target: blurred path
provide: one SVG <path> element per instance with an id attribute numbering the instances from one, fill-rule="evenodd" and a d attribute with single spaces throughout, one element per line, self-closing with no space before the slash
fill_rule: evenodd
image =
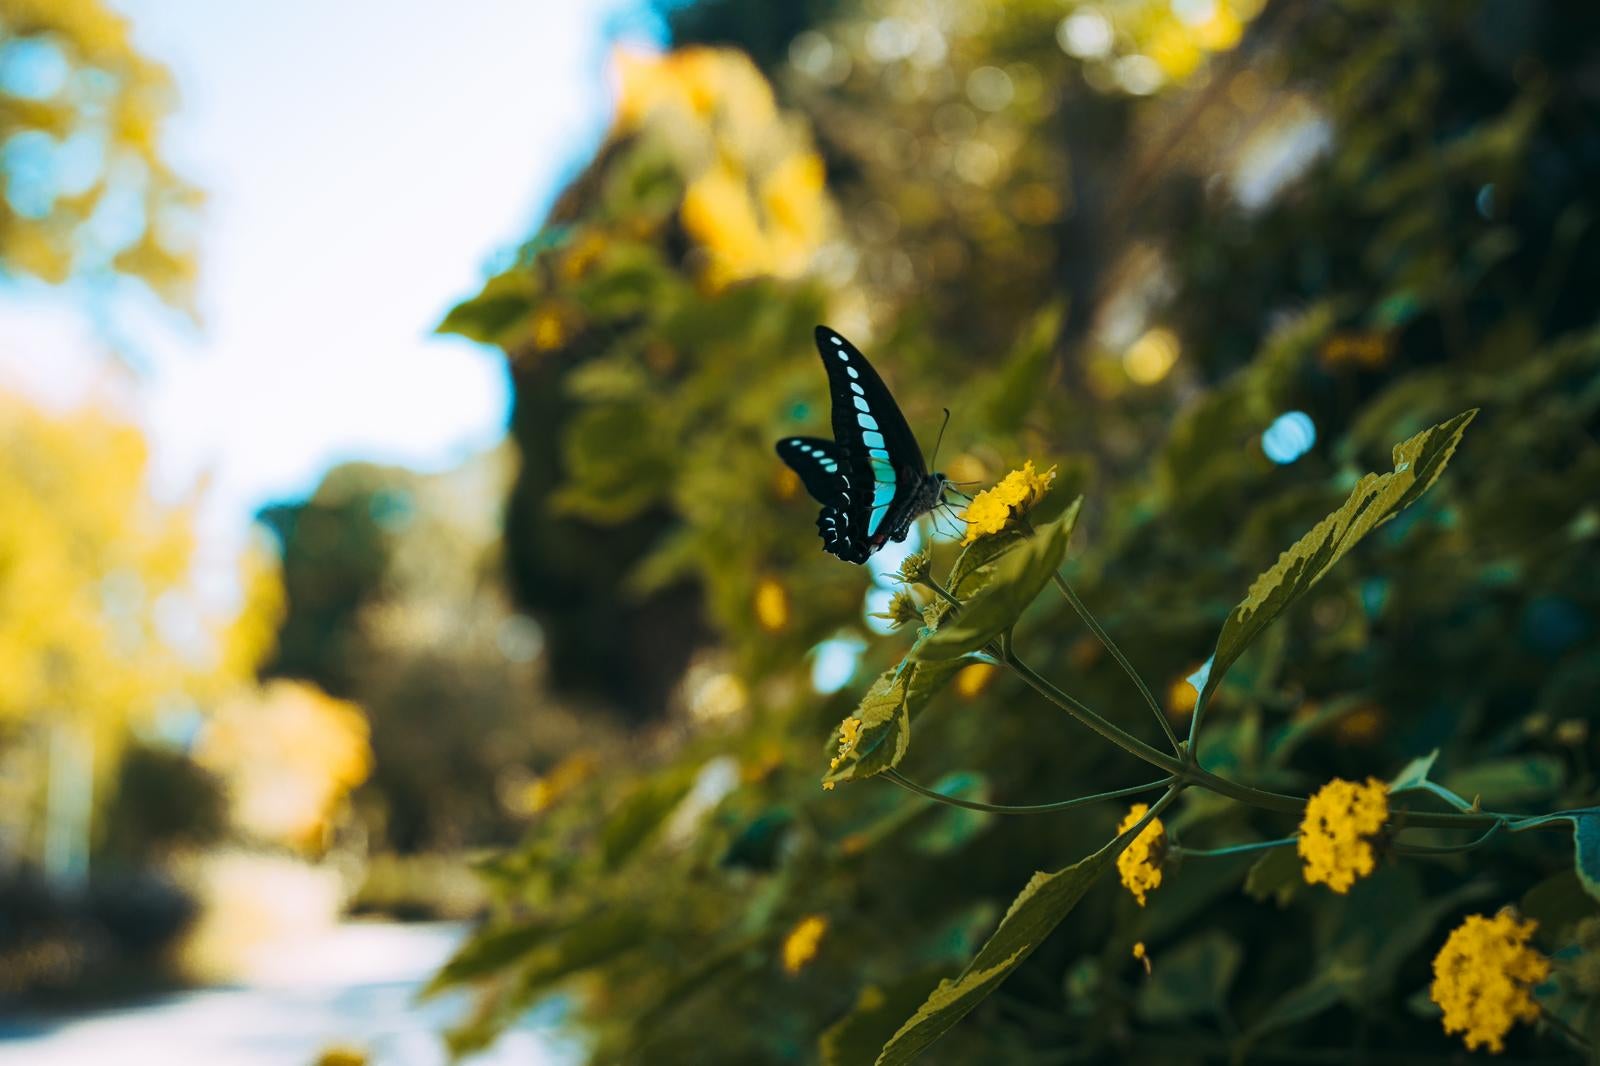
<path id="1" fill-rule="evenodd" d="M 415 994 L 467 933 L 462 923 L 348 924 L 335 927 L 314 938 L 285 942 L 267 958 L 247 982 L 234 987 L 165 995 L 141 1004 L 69 1014 L 0 1018 L 0 1066 L 84 1066 L 101 1063 L 145 1066 L 311 1066 L 320 1050 L 335 1045 L 366 1049 L 371 1066 L 443 1066 L 447 1059 L 439 1033 L 468 1010 L 467 997 L 452 994 L 417 1005 Z M 581 1047 L 554 1029 L 559 1003 L 535 1010 L 488 1052 L 464 1060 L 472 1066 L 564 1066 L 581 1060 Z"/>

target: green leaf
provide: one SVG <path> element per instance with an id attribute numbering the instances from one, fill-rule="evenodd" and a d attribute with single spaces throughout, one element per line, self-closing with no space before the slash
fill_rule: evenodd
<path id="1" fill-rule="evenodd" d="M 875 680 L 852 715 L 862 723 L 856 744 L 822 780 L 835 782 L 863 779 L 897 766 L 909 748 L 910 722 L 965 664 L 959 660 L 919 663 L 908 658 Z M 840 733 L 836 729 L 829 741 L 829 751 L 836 751 Z"/>
<path id="2" fill-rule="evenodd" d="M 445 964 L 424 989 L 422 994 L 425 998 L 448 988 L 495 974 L 504 969 L 558 933 L 560 928 L 544 921 L 522 923 L 504 928 L 478 930 Z"/>
<path id="3" fill-rule="evenodd" d="M 1514 831 L 1530 829 L 1557 820 L 1567 820 L 1573 824 L 1574 854 L 1574 869 L 1585 890 L 1591 896 L 1600 901 L 1600 807 L 1559 812 L 1515 820 L 1510 827 Z"/>
<path id="4" fill-rule="evenodd" d="M 687 793 L 694 782 L 692 775 L 685 772 L 653 778 L 635 788 L 608 819 L 601 833 L 601 853 L 607 869 L 615 869 L 649 838 Z"/>
<path id="5" fill-rule="evenodd" d="M 1444 779 L 1447 786 L 1463 798 L 1480 797 L 1482 805 L 1491 808 L 1501 808 L 1505 805 L 1543 799 L 1555 794 L 1560 788 L 1565 776 L 1565 768 L 1561 759 L 1550 755 L 1531 755 L 1489 760 L 1450 774 Z"/>
<path id="6" fill-rule="evenodd" d="M 964 604 L 960 612 L 949 617 L 939 629 L 917 644 L 912 653 L 919 660 L 945 660 L 959 657 L 980 649 L 1014 624 L 1062 563 L 1081 504 L 1080 496 L 1058 520 L 1040 528 L 1015 549 L 1004 554 L 995 565 L 993 579 Z"/>
<path id="7" fill-rule="evenodd" d="M 1302 861 L 1294 847 L 1281 847 L 1268 850 L 1253 863 L 1245 879 L 1244 890 L 1251 898 L 1261 902 L 1271 899 L 1281 908 L 1287 905 L 1303 884 Z"/>
<path id="8" fill-rule="evenodd" d="M 1073 865 L 1053 873 L 1037 872 L 1011 905 L 994 934 L 957 978 L 942 981 L 920 1008 L 883 1047 L 876 1066 L 909 1063 L 989 995 L 1049 935 L 1112 864 L 1135 833 L 1132 828 L 1095 853 Z"/>
<path id="9" fill-rule="evenodd" d="M 549 986 L 580 971 L 592 968 L 649 941 L 650 923 L 641 913 L 613 908 L 603 908 L 578 921 L 531 955 L 520 976 L 519 995 L 528 1002 Z"/>
<path id="10" fill-rule="evenodd" d="M 1439 754 L 1437 747 L 1424 756 L 1420 756 L 1411 760 L 1389 782 L 1388 789 L 1391 794 L 1423 788 L 1428 781 L 1428 775 Z"/>
<path id="11" fill-rule="evenodd" d="M 481 343 L 505 347 L 515 343 L 518 331 L 533 309 L 538 297 L 539 284 L 534 274 L 524 269 L 516 269 L 491 278 L 477 296 L 452 308 L 435 330 L 442 334 L 456 334 Z"/>
<path id="12" fill-rule="evenodd" d="M 1202 686 L 1196 713 L 1201 713 L 1229 668 L 1262 631 L 1291 604 L 1300 598 L 1366 535 L 1413 502 L 1437 480 L 1477 411 L 1472 409 L 1416 435 L 1393 448 L 1393 471 L 1363 476 L 1343 505 L 1318 523 L 1253 582 L 1245 599 L 1234 608 L 1222 627 L 1210 668 Z"/>
<path id="13" fill-rule="evenodd" d="M 1595 915 L 1600 908 L 1600 902 L 1590 895 L 1575 872 L 1567 870 L 1548 878 L 1529 889 L 1523 896 L 1518 908 L 1522 914 L 1538 923 L 1536 935 L 1546 952 L 1550 953 L 1565 945 L 1571 938 L 1573 928 L 1577 923 Z"/>
<path id="14" fill-rule="evenodd" d="M 1176 1022 L 1202 1014 L 1221 1015 L 1225 1012 L 1228 992 L 1243 958 L 1243 950 L 1236 940 L 1220 930 L 1211 929 L 1152 959 L 1151 977 L 1141 987 L 1137 1002 L 1138 1015 L 1144 1020 L 1159 1023 Z"/>

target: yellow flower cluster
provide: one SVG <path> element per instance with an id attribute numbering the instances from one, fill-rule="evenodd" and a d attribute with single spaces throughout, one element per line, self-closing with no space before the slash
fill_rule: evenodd
<path id="1" fill-rule="evenodd" d="M 1381 829 L 1388 817 L 1387 787 L 1375 778 L 1369 778 L 1365 785 L 1336 778 L 1325 785 L 1309 799 L 1300 829 L 1297 851 L 1304 861 L 1303 876 L 1307 884 L 1325 883 L 1336 893 L 1345 894 L 1356 880 L 1371 873 L 1374 867 L 1374 853 L 1369 839 Z"/>
<path id="2" fill-rule="evenodd" d="M 860 734 L 861 726 L 861 719 L 852 716 L 844 719 L 840 726 L 840 735 L 838 753 L 830 761 L 830 770 L 836 770 L 844 758 L 852 749 Z M 833 790 L 835 782 L 827 781 L 822 784 L 825 790 Z"/>
<path id="3" fill-rule="evenodd" d="M 1516 1021 L 1533 1021 L 1540 1012 L 1529 991 L 1548 977 L 1551 963 L 1527 943 L 1537 926 L 1533 920 L 1520 921 L 1508 907 L 1491 919 L 1479 914 L 1470 916 L 1452 932 L 1433 961 L 1434 980 L 1430 990 L 1431 999 L 1443 1010 L 1442 1024 L 1447 1033 L 1460 1032 L 1469 1051 L 1485 1045 L 1494 1053 L 1503 1051 L 1503 1038 Z"/>
<path id="4" fill-rule="evenodd" d="M 802 919 L 787 935 L 782 948 L 783 968 L 790 974 L 797 973 L 816 956 L 820 942 L 828 927 L 827 919 L 819 915 L 811 915 Z"/>
<path id="5" fill-rule="evenodd" d="M 1056 466 L 1040 473 L 1035 471 L 1030 459 L 1021 469 L 1014 470 L 993 487 L 978 494 L 961 515 L 968 525 L 962 544 L 969 544 L 984 536 L 1001 532 L 1012 517 L 1024 514 L 1042 500 L 1055 476 Z"/>
<path id="6" fill-rule="evenodd" d="M 1162 881 L 1161 863 L 1164 855 L 1166 842 L 1164 824 L 1157 818 L 1151 821 L 1117 858 L 1117 867 L 1121 882 L 1132 894 L 1141 907 L 1145 905 L 1147 893 L 1159 887 Z M 1128 831 L 1142 819 L 1149 809 L 1147 804 L 1134 804 L 1118 827 L 1118 834 Z"/>

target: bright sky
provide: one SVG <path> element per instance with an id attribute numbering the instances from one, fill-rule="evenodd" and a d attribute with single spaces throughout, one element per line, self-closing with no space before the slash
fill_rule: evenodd
<path id="1" fill-rule="evenodd" d="M 508 410 L 508 386 L 500 354 L 430 332 L 452 302 L 471 293 L 493 259 L 530 234 L 562 182 L 599 138 L 610 109 L 604 66 L 608 39 L 626 11 L 629 36 L 640 37 L 639 0 L 469 0 L 465 3 L 289 0 L 269 4 L 184 0 L 111 0 L 133 23 L 137 46 L 172 69 L 182 101 L 164 142 L 170 161 L 209 195 L 202 239 L 201 330 L 145 302 L 121 303 L 110 321 L 140 369 L 134 393 L 154 440 L 160 483 L 172 488 L 209 474 L 213 531 L 239 530 L 260 503 L 307 493 L 330 466 L 353 457 L 440 469 L 500 439 Z M 104 344 L 79 305 L 38 285 L 0 294 L 0 378 L 28 378 L 36 391 L 68 399 L 105 366 Z"/>

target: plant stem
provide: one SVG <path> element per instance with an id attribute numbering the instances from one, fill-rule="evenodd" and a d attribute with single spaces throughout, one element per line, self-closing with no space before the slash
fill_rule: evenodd
<path id="1" fill-rule="evenodd" d="M 1186 784 L 1198 786 L 1258 808 L 1292 814 L 1302 814 L 1306 803 L 1304 798 L 1261 790 L 1226 779 L 1197 766 L 1191 766 L 1180 774 Z M 1414 811 L 1402 808 L 1390 811 L 1390 828 L 1396 831 L 1407 828 L 1468 829 L 1487 830 L 1497 825 L 1505 825 L 1519 816 L 1487 811 L 1479 813 L 1446 813 Z M 1557 821 L 1530 826 L 1526 828 L 1561 827 Z"/>
<path id="2" fill-rule="evenodd" d="M 1547 1009 L 1541 1003 L 1540 1008 L 1540 1018 L 1561 1034 L 1578 1049 L 1586 1054 L 1590 1052 L 1590 1044 L 1588 1040 L 1568 1023 L 1553 1012 Z"/>
<path id="3" fill-rule="evenodd" d="M 937 595 L 951 605 L 953 610 L 959 610 L 962 605 L 961 601 L 929 575 L 918 579 L 919 583 L 930 589 Z"/>
<path id="4" fill-rule="evenodd" d="M 1028 684 L 1047 699 L 1102 736 L 1131 754 L 1181 779 L 1187 770 L 1180 759 L 1162 752 L 1131 735 L 1057 688 L 1018 659 L 1013 650 L 1002 657 Z"/>
<path id="5" fill-rule="evenodd" d="M 1039 814 L 1059 812 L 1102 801 L 1125 797 L 1171 785 L 1175 779 L 1171 777 L 1144 784 L 1098 794 L 1038 805 L 1000 805 L 962 799 L 940 793 L 910 780 L 893 768 L 884 772 L 883 776 L 911 792 L 946 805 L 994 814 Z"/>
<path id="6" fill-rule="evenodd" d="M 1220 857 L 1257 851 L 1292 845 L 1296 843 L 1298 838 L 1291 837 L 1272 840 L 1247 843 L 1211 849 L 1194 849 L 1175 845 L 1170 849 L 1170 854 L 1185 858 L 1197 858 Z"/>
<path id="7" fill-rule="evenodd" d="M 1167 737 L 1175 753 L 1182 753 L 1181 744 L 1171 724 L 1142 677 L 1063 577 L 1058 572 L 1051 574 L 1054 584 L 1081 619 L 1132 681 L 1153 713 Z"/>
<path id="8" fill-rule="evenodd" d="M 1424 845 L 1406 844 L 1396 840 L 1391 843 L 1392 850 L 1397 854 L 1408 855 L 1439 855 L 1459 853 L 1472 850 L 1486 843 L 1496 835 L 1506 824 L 1502 821 L 1497 821 L 1479 836 L 1470 842 L 1453 845 Z"/>

